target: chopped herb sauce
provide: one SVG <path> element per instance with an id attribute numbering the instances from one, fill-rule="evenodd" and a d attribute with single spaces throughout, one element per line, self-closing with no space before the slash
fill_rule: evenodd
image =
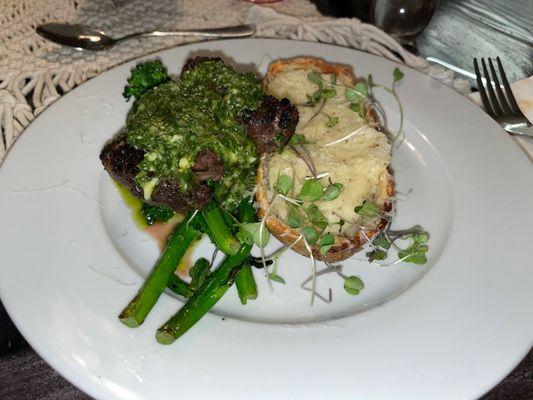
<path id="1" fill-rule="evenodd" d="M 192 184 L 192 175 L 191 168 L 199 151 L 207 148 L 217 153 L 224 164 L 224 174 L 220 182 L 213 183 L 214 197 L 224 208 L 233 209 L 243 197 L 245 192 L 253 187 L 258 158 L 253 144 L 248 138 L 243 127 L 236 119 L 244 109 L 255 109 L 260 105 L 263 95 L 260 83 L 252 73 L 238 73 L 231 67 L 221 62 L 212 60 L 203 62 L 193 69 L 184 72 L 179 80 L 166 82 L 142 95 L 134 104 L 126 119 L 126 130 L 128 143 L 147 152 L 139 165 L 140 171 L 135 180 L 143 189 L 151 183 L 166 179 L 179 182 L 181 190 L 186 191 Z"/>

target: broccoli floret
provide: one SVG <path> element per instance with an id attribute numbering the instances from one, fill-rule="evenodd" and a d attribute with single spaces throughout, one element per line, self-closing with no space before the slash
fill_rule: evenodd
<path id="1" fill-rule="evenodd" d="M 132 97 L 137 99 L 143 94 L 149 90 L 161 84 L 166 82 L 170 79 L 167 73 L 166 67 L 162 64 L 161 60 L 154 60 L 137 64 L 131 71 L 131 76 L 127 79 L 128 85 L 127 84 L 122 95 L 128 100 Z"/>

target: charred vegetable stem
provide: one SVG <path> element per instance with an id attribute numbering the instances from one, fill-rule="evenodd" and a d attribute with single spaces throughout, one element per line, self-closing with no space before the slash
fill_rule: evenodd
<path id="1" fill-rule="evenodd" d="M 246 244 L 240 247 L 239 251 L 235 255 L 226 257 L 219 267 L 210 275 L 207 278 L 203 285 L 195 292 L 187 303 L 168 321 L 162 327 L 158 329 L 156 336 L 157 341 L 162 344 L 170 344 L 180 337 L 186 332 L 208 312 L 222 297 L 231 285 L 235 274 L 235 270 L 243 263 L 250 253 L 251 246 Z"/>
<path id="2" fill-rule="evenodd" d="M 136 295 L 121 313 L 119 316 L 120 321 L 130 327 L 136 327 L 142 324 L 150 311 L 155 304 L 171 278 L 177 266 L 190 245 L 199 235 L 199 231 L 195 229 L 188 215 L 175 229 L 168 239 L 165 249 L 145 282 Z"/>
<path id="3" fill-rule="evenodd" d="M 236 285 L 241 303 L 244 305 L 247 303 L 247 300 L 255 300 L 258 295 L 256 283 L 254 279 L 253 274 L 251 266 L 246 262 L 236 275 L 235 280 Z"/>
<path id="4" fill-rule="evenodd" d="M 177 294 L 187 298 L 192 296 L 193 292 L 187 283 L 174 274 L 172 274 L 169 279 L 167 286 L 171 291 Z"/>
<path id="5" fill-rule="evenodd" d="M 205 208 L 201 211 L 207 227 L 207 233 L 214 244 L 223 252 L 227 255 L 235 255 L 238 251 L 240 247 L 240 243 L 231 232 L 225 221 L 221 211 L 215 202 L 212 201 L 205 206 Z"/>
<path id="6" fill-rule="evenodd" d="M 241 303 L 244 305 L 247 303 L 247 300 L 254 300 L 258 297 L 257 287 L 250 264 L 245 262 L 242 268 L 240 269 L 235 278 L 235 282 Z M 256 219 L 255 212 L 252 202 L 247 200 L 242 200 L 238 207 L 238 218 L 240 222 L 247 223 L 252 222 Z"/>

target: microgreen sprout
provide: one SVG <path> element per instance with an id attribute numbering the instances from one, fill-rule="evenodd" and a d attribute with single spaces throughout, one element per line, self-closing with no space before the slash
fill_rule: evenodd
<path id="1" fill-rule="evenodd" d="M 274 257 L 273 262 L 274 260 L 274 265 L 271 272 L 268 274 L 270 279 L 273 281 L 283 284 L 285 284 L 286 283 L 284 279 L 280 276 L 277 273 L 279 262 L 279 257 Z"/>
<path id="2" fill-rule="evenodd" d="M 364 285 L 361 279 L 355 276 L 349 276 L 344 279 L 344 288 L 347 293 L 351 295 L 358 295 L 360 291 L 364 288 Z"/>
<path id="3" fill-rule="evenodd" d="M 259 247 L 263 247 L 267 245 L 269 241 L 270 237 L 268 230 L 260 230 L 261 222 L 257 222 L 253 223 L 244 223 L 239 225 L 239 231 L 234 236 L 242 243 L 250 244 L 254 244 Z"/>
<path id="4" fill-rule="evenodd" d="M 369 262 L 386 259 L 390 248 L 394 247 L 398 253 L 399 259 L 390 264 L 382 265 L 383 266 L 395 265 L 403 261 L 418 264 L 423 264 L 427 262 L 426 254 L 428 250 L 427 242 L 429 241 L 429 234 L 418 225 L 406 230 L 394 231 L 388 229 L 376 236 L 372 242 L 373 247 L 372 251 L 366 253 Z M 400 247 L 395 243 L 399 240 L 410 240 L 409 246 L 405 248 Z"/>
<path id="5" fill-rule="evenodd" d="M 339 120 L 339 118 L 334 116 L 329 116 L 327 121 L 325 124 L 326 127 L 330 128 L 336 126 Z"/>
<path id="6" fill-rule="evenodd" d="M 307 144 L 309 143 L 306 138 L 305 135 L 301 134 L 298 134 L 294 133 L 290 140 L 290 144 Z"/>
<path id="7" fill-rule="evenodd" d="M 321 183 L 316 179 L 312 179 L 310 180 L 306 180 L 302 186 L 299 193 L 298 198 L 304 201 L 312 202 L 318 200 L 323 195 L 324 189 Z"/>
<path id="8" fill-rule="evenodd" d="M 310 245 L 314 245 L 317 241 L 319 237 L 319 234 L 315 228 L 308 226 L 304 227 L 302 231 L 306 244 Z"/>
<path id="9" fill-rule="evenodd" d="M 322 256 L 325 256 L 326 254 L 329 250 L 334 244 L 335 240 L 333 235 L 329 233 L 327 234 L 322 236 L 319 241 L 318 243 L 319 247 L 319 251 Z"/>
<path id="10" fill-rule="evenodd" d="M 331 201 L 337 198 L 344 189 L 344 185 L 341 183 L 332 183 L 331 180 L 329 186 L 325 189 L 321 198 L 321 200 L 327 201 Z"/>
<path id="11" fill-rule="evenodd" d="M 312 225 L 316 227 L 321 230 L 324 230 L 329 224 L 328 220 L 320 210 L 316 204 L 311 204 L 311 205 L 304 209 Z"/>
<path id="12" fill-rule="evenodd" d="M 304 228 L 304 244 L 311 260 L 312 266 L 312 289 L 311 302 L 311 306 L 315 305 L 314 304 L 314 300 L 316 295 L 316 261 L 310 246 L 313 244 L 308 243 L 307 238 L 305 234 L 305 229 L 307 228 Z"/>
<path id="13" fill-rule="evenodd" d="M 362 204 L 354 208 L 354 212 L 358 214 L 366 217 L 370 217 L 372 218 L 380 216 L 381 213 L 378 205 L 374 203 L 368 202 L 365 199 Z"/>
<path id="14" fill-rule="evenodd" d="M 286 175 L 279 175 L 274 187 L 276 191 L 280 194 L 285 195 L 287 195 L 293 186 L 293 179 Z"/>

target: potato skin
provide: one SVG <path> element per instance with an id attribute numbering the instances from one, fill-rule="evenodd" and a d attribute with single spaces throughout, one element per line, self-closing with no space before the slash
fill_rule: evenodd
<path id="1" fill-rule="evenodd" d="M 268 93 L 267 89 L 270 82 L 276 75 L 282 72 L 301 69 L 310 70 L 325 74 L 334 73 L 341 82 L 350 85 L 354 85 L 356 80 L 350 68 L 342 65 L 327 63 L 319 59 L 306 57 L 300 57 L 287 60 L 281 60 L 271 63 L 263 80 L 264 91 Z M 359 250 L 370 239 L 376 236 L 380 231 L 386 227 L 388 221 L 382 218 L 375 230 L 366 231 L 366 237 L 359 232 L 351 239 L 340 236 L 335 236 L 335 243 L 324 257 L 320 254 L 318 245 L 311 246 L 313 257 L 318 260 L 333 262 L 341 261 L 350 257 Z M 265 222 L 268 229 L 277 239 L 287 246 L 292 246 L 292 250 L 306 257 L 310 256 L 303 239 L 294 244 L 300 235 L 299 231 L 290 227 L 283 221 L 269 214 Z M 257 214 L 260 219 L 264 218 L 269 205 L 265 189 L 269 187 L 267 170 L 269 157 L 263 157 L 260 162 L 256 175 L 257 189 L 255 197 L 258 206 Z M 394 190 L 392 176 L 389 172 L 384 180 L 380 184 L 388 198 L 382 206 L 382 212 L 389 212 L 392 208 L 392 203 L 390 199 L 393 195 Z M 372 112 L 371 117 L 376 121 L 376 113 Z"/>

